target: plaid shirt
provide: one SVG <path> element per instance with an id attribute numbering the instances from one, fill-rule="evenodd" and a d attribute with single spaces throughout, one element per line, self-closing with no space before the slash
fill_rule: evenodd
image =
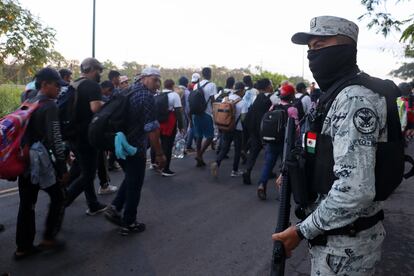
<path id="1" fill-rule="evenodd" d="M 139 129 L 132 132 L 128 140 L 130 144 L 137 147 L 139 152 L 146 151 L 148 144 L 147 133 L 151 132 L 159 128 L 159 124 L 156 118 L 155 99 L 154 101 L 153 93 L 142 84 L 137 82 L 132 88 L 133 91 L 130 97 L 130 101 L 128 113 L 128 123 L 130 131 L 134 129 Z"/>

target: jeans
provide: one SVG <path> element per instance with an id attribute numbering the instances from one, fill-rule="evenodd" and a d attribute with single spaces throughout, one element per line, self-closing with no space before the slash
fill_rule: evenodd
<path id="1" fill-rule="evenodd" d="M 141 195 L 141 191 L 143 184 L 145 175 L 146 163 L 146 156 L 142 153 L 138 153 L 133 156 L 129 156 L 126 160 L 118 160 L 125 173 L 125 176 L 123 181 L 119 188 L 118 192 L 112 203 L 118 212 L 124 210 L 123 215 L 123 221 L 126 225 L 130 225 L 136 221 L 137 210 L 140 200 Z"/>
<path id="2" fill-rule="evenodd" d="M 35 207 L 37 200 L 39 189 L 39 185 L 35 185 L 30 182 L 30 176 L 20 176 L 18 182 L 20 201 L 17 220 L 16 235 L 17 251 L 25 251 L 30 250 L 33 246 L 36 231 L 35 216 Z M 64 206 L 64 194 L 63 190 L 59 184 L 55 184 L 44 190 L 50 196 L 50 202 L 49 209 L 46 220 L 46 227 L 43 238 L 47 240 L 54 240 L 60 229 L 63 221 L 65 209 Z"/>
<path id="3" fill-rule="evenodd" d="M 242 131 L 236 130 L 229 132 L 224 132 L 222 133 L 222 137 L 223 143 L 219 153 L 216 161 L 218 165 L 219 167 L 221 163 L 221 162 L 229 151 L 232 141 L 234 141 L 234 148 L 233 171 L 238 171 L 242 145 Z"/>
<path id="4" fill-rule="evenodd" d="M 250 148 L 249 149 L 249 153 L 247 157 L 246 169 L 249 174 L 252 170 L 256 162 L 256 160 L 259 154 L 263 147 L 261 139 L 257 136 L 253 135 L 251 135 L 249 139 L 249 144 Z"/>
<path id="5" fill-rule="evenodd" d="M 272 144 L 270 143 L 266 145 L 265 156 L 265 162 L 258 185 L 262 184 L 266 189 L 266 187 L 269 177 L 269 176 L 272 172 L 273 169 L 276 164 L 278 156 L 282 154 L 283 154 L 283 144 Z"/>
<path id="6" fill-rule="evenodd" d="M 190 127 L 188 129 L 186 140 L 186 148 L 188 149 L 192 148 L 193 143 L 195 139 L 193 131 L 193 129 L 194 128 Z"/>
<path id="7" fill-rule="evenodd" d="M 67 206 L 71 204 L 83 191 L 84 191 L 87 202 L 89 208 L 93 208 L 97 207 L 98 203 L 95 191 L 94 185 L 94 181 L 96 173 L 97 167 L 97 152 L 92 146 L 86 146 L 80 147 L 74 150 L 74 153 L 80 169 L 80 175 L 75 180 L 71 182 L 67 190 Z"/>

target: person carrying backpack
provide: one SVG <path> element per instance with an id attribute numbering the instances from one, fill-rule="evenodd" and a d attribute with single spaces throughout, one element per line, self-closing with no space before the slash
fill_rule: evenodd
<path id="1" fill-rule="evenodd" d="M 88 207 L 86 214 L 92 216 L 104 211 L 106 206 L 98 201 L 96 195 L 94 185 L 94 181 L 96 173 L 98 156 L 97 151 L 89 142 L 88 137 L 88 131 L 89 125 L 94 113 L 99 111 L 103 104 L 102 99 L 101 88 L 99 85 L 101 73 L 104 68 L 100 62 L 94 58 L 87 58 L 82 61 L 80 68 L 81 70 L 81 78 L 75 82 L 80 82 L 75 92 L 77 99 L 75 106 L 76 117 L 74 124 L 77 128 L 76 135 L 70 140 L 71 149 L 74 153 L 80 168 L 80 175 L 69 184 L 67 191 L 66 206 L 68 206 L 84 191 Z"/>
<path id="2" fill-rule="evenodd" d="M 234 142 L 234 151 L 233 168 L 230 176 L 233 177 L 241 176 L 242 174 L 239 170 L 239 164 L 242 147 L 242 122 L 246 113 L 245 104 L 242 98 L 244 94 L 244 85 L 241 81 L 235 84 L 235 90 L 226 98 L 223 99 L 223 103 L 229 102 L 233 106 L 233 110 L 231 126 L 227 129 L 222 129 L 222 138 L 223 142 L 217 157 L 216 161 L 211 164 L 211 172 L 213 176 L 217 177 L 219 168 L 222 161 L 230 150 L 231 143 Z M 218 125 L 218 126 L 220 130 L 220 125 Z"/>
<path id="3" fill-rule="evenodd" d="M 251 185 L 251 172 L 255 164 L 257 158 L 261 151 L 263 147 L 263 143 L 260 134 L 260 127 L 264 114 L 269 110 L 272 105 L 271 97 L 274 92 L 272 83 L 269 79 L 265 78 L 259 80 L 256 86 L 259 91 L 259 93 L 254 102 L 247 112 L 246 117 L 244 123 L 247 130 L 249 134 L 249 151 L 247 157 L 246 170 L 243 174 L 243 183 L 247 185 Z"/>
<path id="4" fill-rule="evenodd" d="M 218 93 L 214 96 L 214 100 L 213 105 L 216 103 L 222 103 L 224 99 L 229 97 L 233 92 L 234 84 L 235 86 L 235 81 L 234 77 L 231 76 L 226 79 L 226 84 L 224 90 L 223 88 L 219 89 L 218 87 Z M 213 139 L 213 143 L 216 148 L 215 148 L 217 155 L 218 155 L 223 145 L 223 141 L 222 137 L 223 135 L 222 131 L 219 129 L 217 130 L 218 134 L 215 138 L 217 139 Z M 227 153 L 225 154 L 226 158 L 228 158 Z"/>
<path id="5" fill-rule="evenodd" d="M 382 245 L 386 235 L 382 221 L 384 217 L 383 202 L 401 182 L 404 174 L 404 142 L 396 102 L 401 93 L 392 81 L 378 79 L 361 72 L 357 65 L 357 52 L 358 26 L 349 20 L 333 16 L 321 16 L 311 19 L 309 32 L 298 32 L 291 37 L 292 43 L 309 46 L 308 54 L 309 66 L 313 76 L 324 93 L 319 100 L 316 113 L 310 131 L 305 134 L 304 149 L 299 157 L 292 153 L 291 158 L 305 159 L 303 171 L 301 165 L 297 169 L 306 174 L 306 182 L 304 186 L 312 195 L 302 199 L 303 208 L 300 215 L 302 222 L 291 226 L 282 232 L 273 234 L 271 239 L 281 241 L 288 257 L 304 238 L 310 243 L 311 266 L 311 275 L 376 275 L 375 268 L 380 262 Z M 299 179 L 300 174 L 294 174 L 289 180 Z M 301 195 L 294 192 L 295 201 L 299 199 Z"/>
<path id="6" fill-rule="evenodd" d="M 294 118 L 297 126 L 299 122 L 298 110 L 295 106 L 295 90 L 293 86 L 288 84 L 289 85 L 282 86 L 280 90 L 280 103 L 271 107 L 270 111 L 266 113 L 262 121 L 261 129 L 262 133 L 262 138 L 266 144 L 265 149 L 265 161 L 258 184 L 257 193 L 258 198 L 262 200 L 266 200 L 267 194 L 267 183 L 274 167 L 275 167 L 278 158 L 283 152 L 285 130 L 288 117 Z"/>
<path id="7" fill-rule="evenodd" d="M 13 257 L 18 260 L 28 257 L 42 250 L 47 250 L 54 249 L 63 245 L 56 238 L 63 222 L 64 208 L 64 194 L 63 187 L 69 179 L 66 166 L 65 148 L 62 140 L 58 115 L 58 109 L 55 101 L 64 82 L 60 77 L 56 70 L 49 68 L 45 68 L 37 72 L 35 79 L 36 87 L 38 94 L 27 102 L 32 103 L 39 102 L 39 106 L 31 115 L 23 140 L 30 148 L 30 164 L 27 170 L 19 176 L 18 181 L 19 194 L 20 198 L 19 211 L 17 220 L 16 239 L 17 249 Z M 43 239 L 37 247 L 33 246 L 35 235 L 35 211 L 34 206 L 37 200 L 39 189 L 44 191 L 50 196 L 50 202 Z"/>
<path id="8" fill-rule="evenodd" d="M 192 114 L 194 135 L 196 138 L 197 146 L 196 167 L 202 167 L 206 165 L 203 159 L 203 154 L 212 143 L 214 136 L 214 127 L 212 115 L 212 104 L 214 97 L 217 93 L 217 89 L 215 84 L 211 82 L 212 73 L 211 68 L 206 67 L 202 69 L 203 80 L 198 83 L 194 86 L 194 90 L 190 94 L 189 99 L 190 113 Z M 205 139 L 203 143 L 203 138 Z"/>
<path id="9" fill-rule="evenodd" d="M 146 164 L 146 154 L 149 142 L 152 148 L 155 152 L 155 160 L 159 169 L 162 170 L 166 161 L 160 142 L 160 126 L 157 117 L 154 97 L 154 93 L 160 88 L 160 71 L 155 68 L 145 68 L 136 83 L 132 86 L 131 93 L 128 99 L 127 116 L 125 120 L 128 126 L 125 135 L 116 134 L 122 136 L 127 136 L 127 142 L 136 149 L 135 153 L 131 156 L 125 156 L 125 159 L 119 159 L 120 164 L 125 172 L 125 176 L 116 196 L 105 212 L 105 218 L 112 223 L 120 227 L 119 233 L 124 236 L 145 231 L 146 227 L 144 223 L 137 221 L 137 210 L 140 200 L 142 187 L 144 183 Z"/>
<path id="10" fill-rule="evenodd" d="M 164 80 L 164 88 L 162 92 L 155 96 L 155 101 L 158 113 L 158 120 L 160 124 L 160 137 L 162 148 L 166 158 L 166 162 L 164 167 L 161 172 L 161 175 L 165 177 L 174 176 L 176 173 L 170 170 L 170 166 L 172 154 L 172 150 L 174 146 L 174 143 L 177 132 L 177 127 L 182 134 L 184 133 L 183 120 L 183 116 L 181 100 L 178 94 L 174 90 L 175 82 L 170 79 Z M 154 168 L 156 167 L 155 160 L 155 150 L 151 149 L 151 163 Z"/>

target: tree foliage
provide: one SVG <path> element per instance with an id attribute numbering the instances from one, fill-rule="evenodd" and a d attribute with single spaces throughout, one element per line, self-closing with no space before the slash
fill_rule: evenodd
<path id="1" fill-rule="evenodd" d="M 51 28 L 43 26 L 39 19 L 32 15 L 30 11 L 21 7 L 18 1 L 14 0 L 0 0 L 0 65 L 21 65 L 21 69 L 32 73 L 44 64 L 48 62 L 48 57 L 53 48 L 55 40 L 55 31 Z"/>
<path id="2" fill-rule="evenodd" d="M 370 28 L 376 28 L 377 33 L 381 33 L 386 38 L 392 31 L 401 32 L 400 42 L 406 43 L 405 54 L 405 58 L 414 58 L 414 14 L 409 15 L 403 19 L 398 19 L 386 11 L 385 4 L 389 1 L 385 0 L 361 0 L 361 3 L 367 8 L 367 12 L 360 16 L 359 19 L 367 18 L 371 19 L 367 26 Z M 414 62 L 408 62 L 410 63 L 405 63 L 397 69 L 390 72 L 391 75 L 404 79 L 414 78 Z M 393 0 L 395 4 L 402 2 L 403 0 Z M 408 12 L 413 12 L 412 10 Z M 404 0 L 409 1 L 411 0 Z"/>

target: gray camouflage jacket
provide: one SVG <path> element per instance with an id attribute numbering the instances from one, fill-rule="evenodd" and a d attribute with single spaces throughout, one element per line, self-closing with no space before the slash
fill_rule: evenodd
<path id="1" fill-rule="evenodd" d="M 333 141 L 334 165 L 334 174 L 338 178 L 327 195 L 320 195 L 314 206 L 312 214 L 298 226 L 307 239 L 312 239 L 325 231 L 342 227 L 354 222 L 357 218 L 372 216 L 382 209 L 382 203 L 373 201 L 375 194 L 375 167 L 376 145 L 377 141 L 386 141 L 387 137 L 386 122 L 386 101 L 383 97 L 362 86 L 353 85 L 343 89 L 335 99 L 324 122 L 322 133 L 331 136 Z M 328 236 L 328 244 L 324 249 L 325 253 L 343 256 L 350 256 L 357 250 L 359 255 L 371 252 L 380 246 L 384 238 L 385 232 L 381 222 L 375 226 L 359 233 L 356 237 L 340 236 Z"/>

